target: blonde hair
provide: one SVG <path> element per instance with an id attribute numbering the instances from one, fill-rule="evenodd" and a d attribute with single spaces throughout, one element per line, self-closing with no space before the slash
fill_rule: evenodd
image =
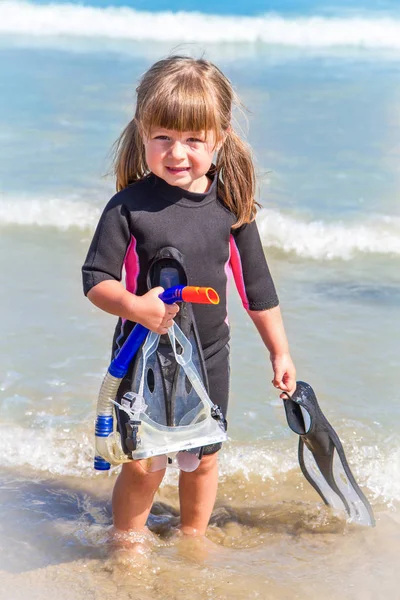
<path id="1" fill-rule="evenodd" d="M 156 126 L 177 131 L 213 131 L 216 139 L 216 146 L 220 146 L 215 167 L 218 177 L 218 196 L 224 204 L 237 217 L 236 228 L 255 219 L 257 207 L 255 200 L 255 174 L 250 148 L 231 128 L 232 108 L 238 101 L 230 82 L 215 65 L 203 59 L 196 59 L 180 56 L 171 56 L 156 63 L 143 75 L 137 88 L 137 101 L 135 115 L 124 130 L 115 145 L 114 169 L 118 192 L 149 174 L 141 133 L 147 135 L 152 127 Z"/>

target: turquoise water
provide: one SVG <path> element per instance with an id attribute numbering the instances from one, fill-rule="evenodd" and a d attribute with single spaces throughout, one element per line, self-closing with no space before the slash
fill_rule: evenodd
<path id="1" fill-rule="evenodd" d="M 219 6 L 216 26 L 199 16 L 172 14 L 168 27 L 156 14 L 166 6 L 129 4 L 129 11 L 110 23 L 102 3 L 92 3 L 95 10 L 82 33 L 76 4 L 67 6 L 64 14 L 60 3 L 50 6 L 50 30 L 43 26 L 41 6 L 13 2 L 0 4 L 0 203 L 1 333 L 0 399 L 3 446 L 0 462 L 6 508 L 0 518 L 8 558 L 0 568 L 12 588 L 23 590 L 28 579 L 10 580 L 9 573 L 35 573 L 37 568 L 56 563 L 67 578 L 69 561 L 98 557 L 101 538 L 111 522 L 109 507 L 111 480 L 95 478 L 92 468 L 92 432 L 96 397 L 108 360 L 114 319 L 97 311 L 81 294 L 80 268 L 101 209 L 114 191 L 109 175 L 111 146 L 132 113 L 135 81 L 153 61 L 174 49 L 214 59 L 231 80 L 248 109 L 248 124 L 238 117 L 254 150 L 260 185 L 258 222 L 265 250 L 277 287 L 299 378 L 310 382 L 344 443 L 354 473 L 374 507 L 379 524 L 375 534 L 327 535 L 321 505 L 298 473 L 295 437 L 288 431 L 280 400 L 272 387 L 267 355 L 233 288 L 230 295 L 230 319 L 232 326 L 232 381 L 229 418 L 231 439 L 221 457 L 220 502 L 230 511 L 255 509 L 251 527 L 238 511 L 236 538 L 217 509 L 210 535 L 218 543 L 233 544 L 239 558 L 228 557 L 242 598 L 257 579 L 247 581 L 243 565 L 260 578 L 275 551 L 282 566 L 301 560 L 305 550 L 317 560 L 307 526 L 320 534 L 319 554 L 326 546 L 340 548 L 350 561 L 357 555 L 365 566 L 353 573 L 356 592 L 347 598 L 366 598 L 362 573 L 379 558 L 385 564 L 386 597 L 394 596 L 390 574 L 399 551 L 397 513 L 400 500 L 400 406 L 398 389 L 400 320 L 400 213 L 399 190 L 400 89 L 397 3 L 323 5 L 319 3 L 248 4 Z M 298 593 L 293 573 L 281 578 L 268 571 L 275 590 L 262 583 L 260 592 L 277 598 Z M 328 568 L 339 579 L 349 576 L 337 552 Z M 279 27 L 272 12 L 281 17 L 281 41 L 264 33 L 268 26 Z M 38 520 L 30 522 L 23 497 L 36 502 Z M 34 562 L 33 545 L 50 532 L 62 541 L 41 543 Z M 153 28 L 144 28 L 144 11 L 153 10 Z M 320 30 L 310 30 L 310 18 L 322 15 Z M 166 485 L 163 499 L 174 506 L 174 495 Z M 308 578 L 314 567 L 309 562 L 298 576 Z M 378 581 L 371 580 L 368 587 L 379 597 Z M 172 584 L 164 597 L 174 598 L 178 588 Z M 256 548 L 254 562 L 242 548 Z M 201 13 L 213 13 L 213 6 L 204 4 Z M 182 30 L 195 38 L 192 44 L 183 37 Z M 96 567 L 91 580 L 96 581 L 102 567 Z M 204 581 L 199 588 L 205 598 L 208 589 Z M 130 18 L 139 23 L 138 31 L 130 26 Z M 65 505 L 64 519 L 55 507 Z M 14 534 L 5 524 L 15 521 Z M 29 546 L 22 543 L 29 528 Z M 376 552 L 368 552 L 373 539 Z M 221 589 L 213 597 L 225 598 Z M 313 597 L 322 597 L 316 586 Z"/>
<path id="2" fill-rule="evenodd" d="M 142 0 L 133 1 L 125 0 L 91 0 L 84 5 L 102 8 L 111 7 L 129 7 L 136 10 L 156 12 L 161 11 L 193 11 L 212 14 L 233 15 L 253 15 L 273 12 L 286 15 L 305 16 L 318 14 L 335 16 L 339 14 L 358 14 L 369 11 L 379 14 L 389 14 L 398 13 L 399 8 L 397 0 L 381 0 L 377 1 L 353 0 L 349 3 L 341 1 L 327 3 L 320 0 L 279 0 L 252 0 L 245 5 L 241 2 L 229 2 L 223 0 L 216 5 L 208 0 L 204 1 L 200 4 L 192 1 L 188 2 L 176 2 L 173 7 L 164 0 L 157 0 L 149 3 Z M 40 5 L 51 4 L 44 0 L 34 3 Z M 57 4 L 71 4 L 66 0 L 62 0 Z"/>

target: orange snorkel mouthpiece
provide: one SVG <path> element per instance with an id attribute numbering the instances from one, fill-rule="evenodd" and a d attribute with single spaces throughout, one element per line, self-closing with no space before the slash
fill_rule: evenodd
<path id="1" fill-rule="evenodd" d="M 219 304 L 220 299 L 218 294 L 213 288 L 207 287 L 189 286 L 185 286 L 182 292 L 182 299 L 186 302 L 208 304 L 214 305 Z"/>

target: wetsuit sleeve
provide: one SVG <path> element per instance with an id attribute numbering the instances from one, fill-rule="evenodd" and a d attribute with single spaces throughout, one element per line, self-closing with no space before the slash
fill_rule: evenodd
<path id="1" fill-rule="evenodd" d="M 236 285 L 242 300 L 243 305 L 246 309 L 255 311 L 269 309 L 278 305 L 279 301 L 271 275 L 266 261 L 257 226 L 255 220 L 237 229 L 232 230 L 230 241 L 230 262 Z"/>
<path id="2" fill-rule="evenodd" d="M 85 262 L 82 268 L 83 284 L 84 292 L 86 296 L 92 287 L 105 280 L 114 280 L 121 281 L 124 261 L 131 238 L 128 216 L 128 212 L 125 206 L 114 197 L 107 205 L 101 217 L 89 248 Z"/>

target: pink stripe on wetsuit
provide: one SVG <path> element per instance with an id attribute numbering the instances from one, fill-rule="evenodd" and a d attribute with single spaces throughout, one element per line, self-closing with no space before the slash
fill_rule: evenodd
<path id="1" fill-rule="evenodd" d="M 137 287 L 137 282 L 140 268 L 138 255 L 136 251 L 136 245 L 137 243 L 135 238 L 132 234 L 131 241 L 127 250 L 124 261 L 124 265 L 126 276 L 126 289 L 133 294 L 136 293 Z M 122 322 L 120 334 L 116 340 L 117 352 L 120 348 L 120 343 L 124 336 L 124 328 L 126 319 L 121 319 Z"/>
<path id="2" fill-rule="evenodd" d="M 230 259 L 229 263 L 234 277 L 235 283 L 245 309 L 249 309 L 249 301 L 246 293 L 246 289 L 245 285 L 241 259 L 240 254 L 233 235 L 230 235 L 229 248 L 230 246 Z"/>
<path id="3" fill-rule="evenodd" d="M 137 290 L 137 282 L 140 269 L 139 258 L 136 249 L 137 242 L 135 237 L 132 234 L 130 243 L 125 256 L 124 265 L 125 270 L 126 274 L 126 289 L 131 293 L 135 294 Z"/>

